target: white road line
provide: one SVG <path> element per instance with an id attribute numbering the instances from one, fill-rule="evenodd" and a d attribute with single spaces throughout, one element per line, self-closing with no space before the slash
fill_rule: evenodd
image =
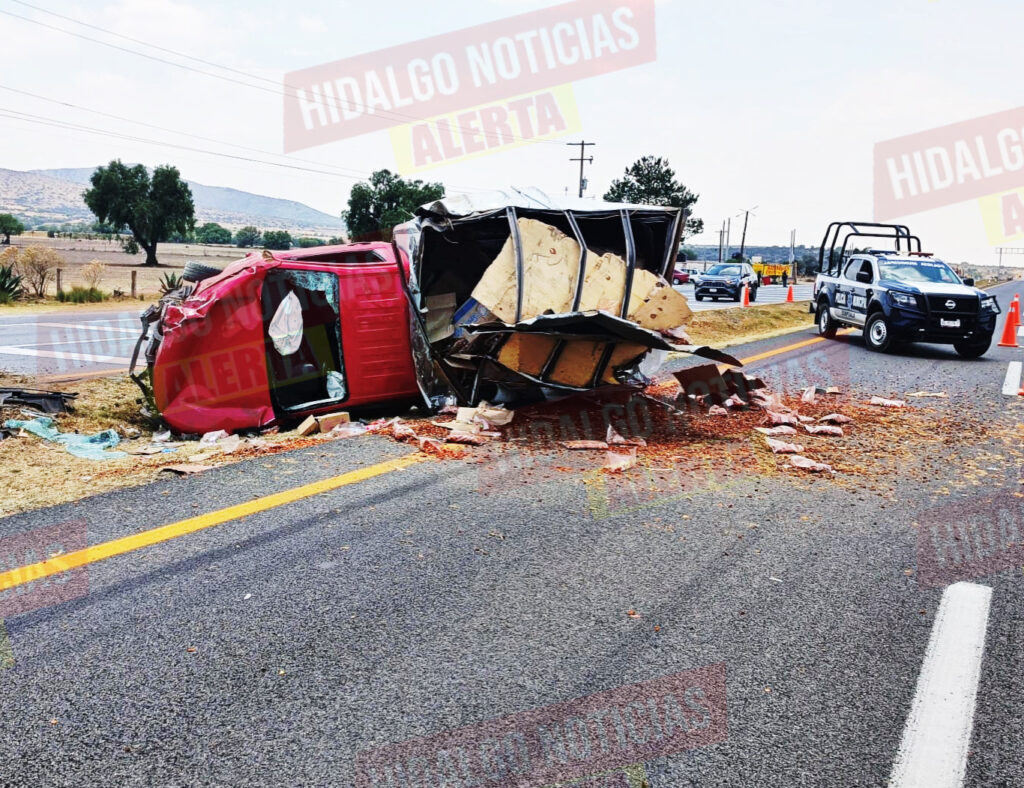
<path id="1" fill-rule="evenodd" d="M 108 325 L 104 326 L 99 326 L 85 325 L 81 323 L 77 324 L 40 322 L 33 324 L 42 327 L 65 328 L 81 330 L 116 332 L 126 333 L 135 335 L 139 335 L 139 329 L 133 329 Z M 21 324 L 24 325 L 34 325 L 32 324 Z"/>
<path id="2" fill-rule="evenodd" d="M 26 348 L 32 348 L 51 347 L 55 346 L 62 347 L 76 347 L 83 344 L 100 343 L 106 343 L 113 345 L 127 343 L 130 347 L 134 340 L 130 337 L 109 337 L 105 336 L 91 339 L 70 338 L 59 342 L 21 344 L 7 347 Z"/>
<path id="3" fill-rule="evenodd" d="M 1008 396 L 1017 396 L 1021 388 L 1021 384 L 1022 372 L 1024 372 L 1024 362 L 1016 361 L 1009 362 L 1002 390 L 1002 394 Z"/>
<path id="4" fill-rule="evenodd" d="M 916 691 L 889 783 L 890 788 L 961 788 L 965 775 L 992 592 L 991 587 L 961 582 L 945 588 L 932 630 Z"/>
<path id="5" fill-rule="evenodd" d="M 125 365 L 130 364 L 130 358 L 84 353 L 51 351 L 9 346 L 0 346 L 0 355 L 12 355 L 72 361 L 81 361 Z"/>
<path id="6" fill-rule="evenodd" d="M 0 328 L 24 328 L 32 326 L 38 326 L 56 328 L 64 328 L 78 330 L 102 331 L 132 334 L 136 335 L 140 333 L 140 328 L 135 328 L 119 327 L 115 325 L 99 326 L 86 325 L 87 321 L 75 324 L 40 322 L 26 322 L 20 323 L 0 324 Z M 113 323 L 122 321 L 111 321 Z"/>

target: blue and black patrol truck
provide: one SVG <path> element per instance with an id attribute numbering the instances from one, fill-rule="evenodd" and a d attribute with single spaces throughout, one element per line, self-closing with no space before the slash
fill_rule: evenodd
<path id="1" fill-rule="evenodd" d="M 1000 310 L 995 297 L 975 287 L 973 279 L 960 277 L 949 265 L 922 250 L 920 239 L 912 234 L 906 226 L 865 222 L 833 222 L 828 228 L 819 253 L 819 264 L 810 311 L 816 314 L 818 334 L 832 339 L 840 328 L 848 326 L 862 330 L 867 348 L 883 353 L 904 342 L 950 343 L 961 357 L 978 358 L 989 349 Z M 856 238 L 888 239 L 895 249 L 847 249 Z"/>

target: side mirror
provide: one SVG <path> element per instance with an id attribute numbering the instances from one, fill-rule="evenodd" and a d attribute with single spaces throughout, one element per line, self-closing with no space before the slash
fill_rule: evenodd
<path id="1" fill-rule="evenodd" d="M 871 284 L 872 280 L 872 274 L 867 271 L 859 271 L 856 276 L 856 282 L 866 284 Z"/>
<path id="2" fill-rule="evenodd" d="M 972 277 L 967 277 L 963 279 L 964 284 L 969 287 L 975 287 L 975 279 Z"/>

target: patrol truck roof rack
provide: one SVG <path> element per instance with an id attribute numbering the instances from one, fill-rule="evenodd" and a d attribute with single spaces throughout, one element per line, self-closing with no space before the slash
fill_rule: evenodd
<path id="1" fill-rule="evenodd" d="M 917 236 L 911 235 L 908 226 L 902 225 L 865 222 L 841 221 L 843 222 L 832 222 L 828 227 L 819 252 L 819 272 L 833 275 L 841 266 L 847 252 L 847 246 L 851 238 L 863 237 L 874 238 L 889 238 L 895 241 L 896 253 L 902 253 L 904 244 L 908 253 L 916 252 L 921 254 L 921 241 Z M 836 249 L 842 236 L 842 244 L 837 257 Z"/>

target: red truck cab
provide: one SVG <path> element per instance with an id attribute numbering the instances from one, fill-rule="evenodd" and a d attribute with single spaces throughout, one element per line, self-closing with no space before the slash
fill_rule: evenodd
<path id="1" fill-rule="evenodd" d="M 194 290 L 180 299 L 165 299 L 146 354 L 151 366 L 154 403 L 168 424 L 179 433 L 202 433 L 220 428 L 230 431 L 301 419 L 308 415 L 420 397 L 410 345 L 410 311 L 393 245 L 382 243 L 361 243 L 276 252 L 255 252 L 196 284 Z M 407 277 L 409 263 L 403 256 L 401 265 Z"/>

